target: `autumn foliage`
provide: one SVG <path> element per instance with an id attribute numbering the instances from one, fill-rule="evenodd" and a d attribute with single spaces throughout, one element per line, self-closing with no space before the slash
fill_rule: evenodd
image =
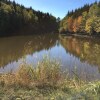
<path id="1" fill-rule="evenodd" d="M 100 32 L 100 2 L 96 2 L 90 5 L 87 5 L 89 4 L 84 5 L 84 7 L 77 9 L 74 11 L 68 12 L 68 13 L 61 22 L 60 25 L 60 33 L 62 29 L 64 32 L 64 29 L 66 33 L 79 33 L 81 34 L 86 33 L 90 35 L 95 34 L 99 34 Z"/>

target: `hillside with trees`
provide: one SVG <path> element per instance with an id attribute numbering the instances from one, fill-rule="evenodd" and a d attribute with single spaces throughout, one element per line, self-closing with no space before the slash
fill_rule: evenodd
<path id="1" fill-rule="evenodd" d="M 33 10 L 32 7 L 28 8 L 26 8 L 22 5 L 17 4 L 15 1 L 11 2 L 10 0 L 0 0 L 0 36 L 18 35 L 20 33 L 16 33 L 16 35 L 14 32 L 24 28 L 28 30 L 30 27 L 32 31 L 32 34 L 35 34 L 40 32 L 43 33 L 56 31 L 58 27 L 57 19 L 55 17 L 48 13 L 45 13 L 38 11 Z"/>
<path id="2" fill-rule="evenodd" d="M 88 4 L 84 5 L 84 7 L 82 7 L 73 11 L 73 10 L 66 15 L 60 23 L 60 27 L 59 32 L 62 33 L 73 33 L 84 34 L 91 35 L 96 34 L 100 34 L 100 2 L 96 2 L 90 5 Z"/>

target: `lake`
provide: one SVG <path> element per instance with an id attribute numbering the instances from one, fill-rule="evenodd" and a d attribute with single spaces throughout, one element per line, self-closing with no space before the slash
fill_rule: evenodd
<path id="1" fill-rule="evenodd" d="M 62 69 L 65 70 L 69 71 L 70 76 L 72 76 L 74 71 L 76 72 L 78 76 L 84 79 L 91 80 L 100 79 L 100 39 L 98 38 L 82 38 L 70 36 L 64 36 L 57 34 L 43 34 L 39 35 L 19 36 L 8 37 L 4 37 L 0 38 L 0 73 L 7 73 L 12 71 L 16 71 L 16 70 L 20 64 L 24 61 L 29 64 L 35 64 L 39 61 L 41 61 L 44 56 L 47 55 L 52 59 L 57 59 L 61 64 Z"/>

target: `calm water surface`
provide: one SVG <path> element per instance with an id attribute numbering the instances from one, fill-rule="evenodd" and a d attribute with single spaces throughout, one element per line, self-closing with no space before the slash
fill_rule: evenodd
<path id="1" fill-rule="evenodd" d="M 95 39 L 89 38 L 81 38 L 69 36 L 63 36 L 55 34 L 47 34 L 49 35 L 44 34 L 46 35 L 42 35 L 24 36 L 17 36 L 4 38 L 0 38 L 0 73 L 4 73 L 12 71 L 16 71 L 16 70 L 18 67 L 23 61 L 24 60 L 29 64 L 35 64 L 42 59 L 44 55 L 49 55 L 50 59 L 54 58 L 58 59 L 61 63 L 62 67 L 64 70 L 68 70 L 70 73 L 71 76 L 73 74 L 71 73 L 77 69 L 76 73 L 82 78 L 88 79 L 89 80 L 100 79 L 100 39 L 96 38 Z"/>

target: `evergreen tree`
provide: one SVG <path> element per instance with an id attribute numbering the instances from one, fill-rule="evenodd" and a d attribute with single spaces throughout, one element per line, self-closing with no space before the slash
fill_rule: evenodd
<path id="1" fill-rule="evenodd" d="M 44 33 L 50 32 L 57 31 L 58 25 L 59 23 L 55 17 L 48 13 L 45 13 L 38 11 L 33 10 L 32 7 L 28 8 L 26 8 L 22 5 L 16 4 L 16 2 L 14 1 L 12 2 L 8 0 L 0 0 L 0 35 L 14 35 L 16 34 L 12 34 L 17 30 L 18 30 L 29 27 L 31 28 L 32 32 L 37 33 L 42 32 L 42 33 L 46 32 Z"/>

